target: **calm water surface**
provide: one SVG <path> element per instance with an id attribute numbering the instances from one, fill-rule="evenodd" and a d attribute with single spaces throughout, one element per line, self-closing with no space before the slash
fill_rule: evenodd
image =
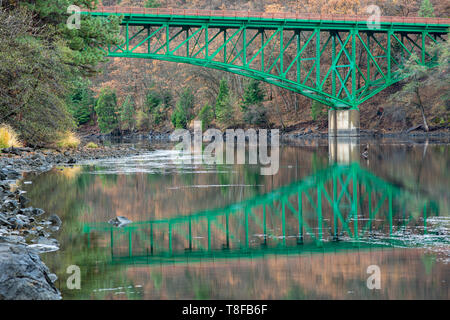
<path id="1" fill-rule="evenodd" d="M 450 156 L 448 143 L 386 142 L 371 142 L 369 158 L 346 164 L 330 164 L 327 144 L 312 141 L 301 146 L 285 145 L 280 148 L 280 170 L 275 176 L 261 176 L 258 165 L 188 165 L 172 160 L 173 153 L 167 145 L 145 155 L 119 160 L 104 160 L 71 167 L 61 167 L 42 175 L 25 177 L 33 182 L 23 186 L 35 206 L 60 216 L 64 224 L 56 235 L 61 250 L 41 255 L 45 262 L 59 278 L 56 283 L 65 299 L 387 299 L 448 299 L 450 275 L 450 223 L 449 170 Z M 81 270 L 81 290 L 68 290 L 66 268 L 77 264 Z M 367 286 L 367 267 L 377 265 L 381 272 L 381 290 L 370 290 Z M 123 228 L 111 227 L 106 221 L 117 216 L 125 216 L 134 222 Z"/>

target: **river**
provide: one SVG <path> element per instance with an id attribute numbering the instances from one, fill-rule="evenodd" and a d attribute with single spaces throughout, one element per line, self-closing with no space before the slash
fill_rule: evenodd
<path id="1" fill-rule="evenodd" d="M 69 167 L 59 167 L 40 175 L 27 175 L 21 188 L 26 191 L 34 206 L 59 215 L 64 224 L 55 235 L 60 244 L 60 250 L 42 254 L 42 259 L 58 277 L 56 284 L 65 299 L 434 299 L 449 299 L 450 223 L 449 171 L 450 155 L 448 142 L 400 141 L 370 141 L 369 159 L 360 158 L 348 163 L 330 163 L 327 142 L 311 141 L 297 145 L 286 144 L 280 147 L 280 162 L 278 174 L 270 176 L 261 175 L 259 165 L 226 165 L 186 164 L 174 161 L 172 146 L 163 144 L 147 154 L 124 159 L 99 160 Z M 79 266 L 81 274 L 81 289 L 69 289 L 67 268 L 72 265 Z M 106 222 L 117 216 L 124 216 L 134 222 L 121 228 L 111 226 Z M 374 288 L 367 283 L 374 270 L 379 270 L 379 284 Z"/>

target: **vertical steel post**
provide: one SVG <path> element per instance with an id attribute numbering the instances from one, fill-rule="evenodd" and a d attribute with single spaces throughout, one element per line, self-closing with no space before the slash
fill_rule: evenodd
<path id="1" fill-rule="evenodd" d="M 226 57 L 227 55 L 227 45 L 224 45 L 223 54 L 223 58 L 225 64 L 227 61 Z M 226 27 L 223 31 L 223 36 L 224 44 L 226 43 L 227 39 L 227 32 Z"/>
<path id="2" fill-rule="evenodd" d="M 338 214 L 337 216 L 338 205 L 337 200 L 338 202 L 337 195 L 337 179 L 334 175 L 333 180 L 333 236 L 334 234 L 333 240 L 336 241 L 338 240 Z"/>
<path id="3" fill-rule="evenodd" d="M 211 251 L 211 223 L 209 215 L 207 220 L 208 226 L 208 251 Z"/>
<path id="4" fill-rule="evenodd" d="M 283 74 L 284 70 L 283 63 L 283 56 L 284 42 L 283 44 L 284 36 L 284 30 L 285 29 L 281 28 L 280 33 L 280 54 L 279 52 L 280 58 L 279 56 L 280 64 L 280 74 Z"/>
<path id="5" fill-rule="evenodd" d="M 283 241 L 283 245 L 286 246 L 286 225 L 285 208 L 285 200 L 284 198 L 280 201 L 282 201 L 282 225 Z"/>
<path id="6" fill-rule="evenodd" d="M 425 52 L 426 54 L 425 46 L 426 32 L 422 32 L 422 43 L 421 54 L 421 58 L 422 64 L 425 64 Z"/>
<path id="7" fill-rule="evenodd" d="M 205 27 L 205 59 L 208 59 L 209 53 L 209 31 L 208 33 L 209 27 L 207 24 Z"/>
<path id="8" fill-rule="evenodd" d="M 168 229 L 169 243 L 169 251 L 171 255 L 172 253 L 172 225 L 169 221 Z"/>
<path id="9" fill-rule="evenodd" d="M 132 257 L 132 233 L 130 228 L 129 233 L 129 257 Z"/>
<path id="10" fill-rule="evenodd" d="M 331 65 L 332 71 L 332 95 L 335 96 L 336 96 L 336 67 L 333 65 L 336 58 L 336 35 L 335 31 L 332 31 L 332 67 Z"/>
<path id="11" fill-rule="evenodd" d="M 427 205 L 425 202 L 423 210 L 424 224 L 424 234 L 427 234 Z"/>
<path id="12" fill-rule="evenodd" d="M 365 85 L 367 86 L 370 84 L 371 80 L 371 74 L 370 70 L 371 64 L 371 59 L 369 54 L 371 49 L 370 38 L 369 32 L 367 32 L 367 46 L 368 50 L 367 55 L 367 82 L 369 82 Z"/>
<path id="13" fill-rule="evenodd" d="M 391 238 L 393 230 L 393 219 L 392 214 L 393 216 L 392 199 L 392 190 L 393 189 L 389 188 L 389 196 L 388 194 L 389 200 L 388 198 L 389 204 L 389 210 L 388 214 L 389 224 L 389 234 L 390 238 Z"/>
<path id="14" fill-rule="evenodd" d="M 298 240 L 298 244 L 302 244 L 303 242 L 303 220 L 302 195 L 302 191 L 299 191 L 298 196 L 298 217 L 299 233 L 298 231 L 299 236 Z"/>
<path id="15" fill-rule="evenodd" d="M 129 25 L 127 21 L 126 26 L 126 51 L 128 54 L 129 50 Z"/>
<path id="16" fill-rule="evenodd" d="M 351 63 L 352 67 L 352 90 L 351 95 L 352 93 L 352 99 L 355 100 L 356 98 L 356 80 L 357 82 L 356 76 L 356 72 L 357 68 L 356 63 L 356 42 L 357 30 L 353 28 L 352 30 L 351 28 L 352 40 L 352 55 L 351 53 L 352 59 Z"/>
<path id="17" fill-rule="evenodd" d="M 114 255 L 114 237 L 113 235 L 114 231 L 112 227 L 110 230 L 110 239 L 111 253 L 112 258 Z"/>
<path id="18" fill-rule="evenodd" d="M 260 56 L 261 58 L 261 70 L 263 73 L 265 68 L 264 63 L 264 49 L 262 49 L 261 52 Z M 264 42 L 264 38 L 265 32 L 264 34 L 264 29 L 262 29 L 261 32 L 261 48 L 263 48 L 265 41 Z"/>
<path id="19" fill-rule="evenodd" d="M 267 221 L 266 214 L 266 206 L 264 203 L 263 208 L 263 225 L 264 231 L 263 229 L 264 235 L 264 245 L 267 245 L 267 226 L 266 219 Z"/>
<path id="20" fill-rule="evenodd" d="M 318 226 L 318 240 L 321 241 L 322 241 L 323 236 L 322 231 L 322 192 L 321 187 L 322 189 L 322 184 L 320 184 L 317 188 L 317 208 Z"/>
<path id="21" fill-rule="evenodd" d="M 229 235 L 229 220 L 228 213 L 226 213 L 226 248 L 228 249 L 230 248 Z"/>
<path id="22" fill-rule="evenodd" d="M 150 250 L 152 256 L 154 251 L 153 235 L 153 223 L 150 223 Z"/>
<path id="23" fill-rule="evenodd" d="M 369 230 L 371 234 L 372 230 L 372 217 L 372 190 L 369 186 L 368 191 L 368 202 L 369 218 L 369 222 L 368 220 L 369 226 Z"/>
<path id="24" fill-rule="evenodd" d="M 192 251 L 192 225 L 191 216 L 189 219 L 189 250 Z"/>
<path id="25" fill-rule="evenodd" d="M 320 67 L 321 69 L 320 60 L 321 51 L 320 44 L 320 29 L 316 28 L 318 29 L 315 29 L 316 35 L 316 88 L 319 89 L 320 89 L 320 85 L 321 83 L 320 78 L 321 80 L 320 73 Z"/>
<path id="26" fill-rule="evenodd" d="M 170 51 L 169 47 L 170 43 L 170 34 L 169 25 L 167 22 L 166 29 L 166 55 L 169 55 L 169 51 Z"/>
<path id="27" fill-rule="evenodd" d="M 187 39 L 186 44 L 186 57 L 189 57 L 190 53 L 189 52 L 190 48 L 189 47 L 189 42 L 191 41 L 187 40 L 189 37 L 189 27 L 187 27 L 186 30 L 186 41 Z"/>
<path id="28" fill-rule="evenodd" d="M 358 198 L 357 177 L 357 173 L 355 168 L 352 168 L 353 182 L 353 187 L 352 210 L 353 214 L 354 230 L 354 237 L 358 240 L 359 240 L 358 229 L 358 208 L 357 203 Z"/>
<path id="29" fill-rule="evenodd" d="M 248 217 L 248 208 L 246 207 L 244 211 L 245 219 L 245 247 L 248 248 L 249 246 L 249 234 Z"/>
<path id="30" fill-rule="evenodd" d="M 150 54 L 151 52 L 151 36 L 150 38 L 151 32 L 151 26 L 148 26 L 147 29 L 147 53 Z"/>
<path id="31" fill-rule="evenodd" d="M 300 83 L 301 79 L 301 53 L 299 56 L 299 54 L 301 50 L 301 40 L 300 35 L 301 37 L 301 32 L 300 30 L 296 30 L 297 48 L 297 54 L 298 58 L 297 59 L 297 82 Z"/>
<path id="32" fill-rule="evenodd" d="M 387 51 L 386 55 L 387 61 L 387 81 L 391 82 L 391 32 L 392 34 L 391 30 L 388 30 L 387 35 Z"/>

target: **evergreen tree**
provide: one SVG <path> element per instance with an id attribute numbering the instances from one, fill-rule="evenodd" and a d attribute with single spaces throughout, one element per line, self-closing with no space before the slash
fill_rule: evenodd
<path id="1" fill-rule="evenodd" d="M 98 124 L 100 129 L 102 133 L 109 133 L 114 130 L 118 129 L 118 119 L 116 111 L 117 109 L 117 102 L 116 93 L 112 89 L 108 88 L 104 88 L 100 93 L 95 109 L 98 117 Z"/>
<path id="2" fill-rule="evenodd" d="M 104 52 L 100 47 L 107 47 L 110 45 L 120 44 L 121 40 L 119 36 L 120 21 L 120 17 L 113 16 L 106 18 L 81 15 L 80 29 L 69 29 L 66 24 L 68 17 L 67 10 L 70 5 L 76 5 L 82 8 L 94 9 L 97 5 L 99 1 L 83 0 L 26 0 L 17 2 L 17 6 L 26 7 L 36 13 L 39 19 L 48 26 L 52 26 L 57 34 L 54 38 L 54 42 L 61 46 L 64 53 L 64 59 L 66 64 L 71 67 L 73 72 L 77 73 L 80 72 L 85 75 L 91 75 L 96 73 L 96 67 L 99 62 L 106 61 Z"/>
<path id="3" fill-rule="evenodd" d="M 212 106 L 208 104 L 205 104 L 203 108 L 200 111 L 198 117 L 199 120 L 202 121 L 202 127 L 204 128 L 208 128 L 210 125 L 214 117 L 213 110 Z"/>
<path id="4" fill-rule="evenodd" d="M 120 112 L 122 127 L 123 130 L 129 130 L 133 131 L 135 126 L 136 121 L 134 117 L 135 111 L 134 103 L 130 95 L 127 95 L 121 107 L 121 112 Z"/>
<path id="5" fill-rule="evenodd" d="M 219 91 L 216 101 L 215 110 L 215 114 L 217 119 L 221 124 L 226 125 L 230 125 L 233 121 L 234 116 L 233 114 L 233 110 L 230 97 L 230 94 L 227 81 L 223 78 L 220 82 Z"/>
<path id="6" fill-rule="evenodd" d="M 187 128 L 188 120 L 185 112 L 181 106 L 177 103 L 177 104 L 174 111 L 172 115 L 171 121 L 175 128 L 179 129 L 183 129 Z"/>
<path id="7" fill-rule="evenodd" d="M 431 4 L 430 0 L 422 0 L 422 1 L 418 14 L 421 17 L 435 17 L 434 10 L 432 3 Z"/>
<path id="8" fill-rule="evenodd" d="M 158 0 L 148 0 L 146 1 L 144 6 L 147 8 L 157 8 L 161 6 L 161 5 Z"/>
<path id="9" fill-rule="evenodd" d="M 179 99 L 176 104 L 176 107 L 172 115 L 172 122 L 175 128 L 187 128 L 188 123 L 193 119 L 194 100 L 194 96 L 191 88 L 186 87 L 181 94 Z"/>
<path id="10" fill-rule="evenodd" d="M 162 101 L 161 96 L 159 92 L 153 88 L 152 88 L 147 92 L 146 99 L 146 105 L 148 109 L 148 110 L 151 114 L 154 110 L 156 110 L 159 105 L 160 105 Z"/>
<path id="11" fill-rule="evenodd" d="M 244 92 L 243 101 L 241 106 L 244 111 L 248 106 L 253 105 L 259 105 L 264 99 L 264 93 L 262 89 L 260 87 L 260 82 L 254 79 L 251 79 L 247 85 Z"/>
<path id="12" fill-rule="evenodd" d="M 311 116 L 314 121 L 318 119 L 318 117 L 322 116 L 323 115 L 323 111 L 324 105 L 319 102 L 315 100 L 312 100 L 311 107 Z"/>
<path id="13" fill-rule="evenodd" d="M 78 125 L 87 123 L 91 118 L 91 116 L 94 110 L 94 99 L 92 90 L 89 88 L 90 82 L 81 78 L 80 78 L 75 81 L 67 102 L 69 110 Z"/>
<path id="14" fill-rule="evenodd" d="M 262 104 L 264 100 L 264 93 L 260 86 L 260 82 L 254 79 L 251 79 L 245 88 L 244 93 L 243 100 L 241 104 L 241 107 L 243 111 L 243 118 L 246 123 L 258 125 L 267 124 L 267 114 L 266 110 Z"/>
<path id="15" fill-rule="evenodd" d="M 15 128 L 25 144 L 44 146 L 58 139 L 59 133 L 74 129 L 74 124 L 88 121 L 92 104 L 90 91 L 86 88 L 78 88 L 72 79 L 95 74 L 98 62 L 106 60 L 105 53 L 100 48 L 120 43 L 119 30 L 121 17 L 98 18 L 82 14 L 80 29 L 69 29 L 66 24 L 69 15 L 67 11 L 70 4 L 92 9 L 98 1 L 78 0 L 25 0 L 23 1 L 0 1 L 0 83 L 0 122 L 7 122 Z"/>

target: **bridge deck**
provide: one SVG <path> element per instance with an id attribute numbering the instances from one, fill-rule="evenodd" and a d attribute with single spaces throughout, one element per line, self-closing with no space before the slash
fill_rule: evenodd
<path id="1" fill-rule="evenodd" d="M 222 19 L 231 20 L 243 20 L 247 21 L 252 20 L 263 20 L 268 22 L 278 21 L 319 22 L 327 22 L 353 24 L 366 24 L 370 15 L 332 15 L 301 13 L 275 12 L 257 12 L 245 11 L 213 10 L 182 9 L 164 8 L 150 8 L 128 7 L 116 7 L 99 7 L 93 10 L 84 10 L 83 13 L 90 13 L 94 15 L 122 15 L 125 17 L 136 17 L 143 16 L 155 18 L 160 17 L 160 18 L 169 16 L 173 18 L 177 17 L 184 18 L 192 17 L 213 20 L 218 20 Z M 398 25 L 410 24 L 419 25 L 440 25 L 450 27 L 450 19 L 446 18 L 403 17 L 395 16 L 383 16 L 379 19 L 381 24 Z"/>

